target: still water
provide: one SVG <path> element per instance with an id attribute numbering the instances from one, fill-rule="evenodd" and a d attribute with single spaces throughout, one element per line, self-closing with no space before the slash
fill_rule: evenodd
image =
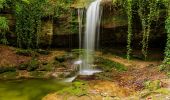
<path id="1" fill-rule="evenodd" d="M 63 88 L 69 85 L 67 83 L 67 85 L 63 83 L 59 83 L 59 82 L 55 80 L 39 79 L 29 79 L 25 80 L 21 79 L 23 80 L 0 80 L 0 100 L 40 100 L 46 95 L 49 93 L 55 92 L 62 89 Z"/>

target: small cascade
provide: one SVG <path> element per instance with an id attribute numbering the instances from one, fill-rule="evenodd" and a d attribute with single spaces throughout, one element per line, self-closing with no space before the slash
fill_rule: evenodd
<path id="1" fill-rule="evenodd" d="M 85 52 L 83 60 L 82 66 L 79 73 L 81 75 L 91 75 L 97 72 L 102 72 L 98 70 L 96 70 L 92 67 L 93 65 L 94 60 L 94 56 L 93 56 L 95 52 L 94 53 L 96 45 L 96 40 L 98 43 L 99 34 L 100 30 L 99 28 L 101 17 L 100 4 L 101 0 L 96 0 L 90 4 L 87 10 L 86 15 L 86 24 L 85 29 L 84 42 L 84 46 Z M 97 39 L 95 38 L 98 37 Z"/>

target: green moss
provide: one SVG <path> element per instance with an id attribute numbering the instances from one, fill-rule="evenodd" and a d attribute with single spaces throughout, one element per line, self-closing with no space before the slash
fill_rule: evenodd
<path id="1" fill-rule="evenodd" d="M 80 81 L 76 81 L 75 83 L 74 81 L 70 87 L 67 87 L 58 92 L 60 94 L 65 94 L 66 93 L 67 94 L 74 95 L 78 96 L 87 95 L 87 91 L 88 85 L 84 82 Z"/>

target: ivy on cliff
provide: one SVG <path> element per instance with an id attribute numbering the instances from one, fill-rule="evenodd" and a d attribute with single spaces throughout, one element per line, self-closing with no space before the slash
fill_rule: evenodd
<path id="1" fill-rule="evenodd" d="M 7 19 L 4 17 L 0 17 L 0 43 L 4 44 L 8 44 L 8 42 L 6 36 L 6 32 L 9 28 Z"/>
<path id="2" fill-rule="evenodd" d="M 8 44 L 8 42 L 6 36 L 6 32 L 9 28 L 7 19 L 5 17 L 1 17 L 0 15 L 0 43 L 4 44 Z M 6 5 L 7 1 L 5 0 L 0 0 L 0 10 L 4 8 Z"/>
<path id="3" fill-rule="evenodd" d="M 166 0 L 168 1 L 165 1 L 165 4 L 167 8 L 167 14 L 168 12 L 167 17 L 165 24 L 165 26 L 167 33 L 167 41 L 165 50 L 165 54 L 164 63 L 167 64 L 169 63 L 170 65 L 170 1 Z"/>
<path id="4" fill-rule="evenodd" d="M 148 55 L 149 37 L 151 32 L 151 26 L 152 22 L 155 18 L 155 17 L 159 16 L 159 12 L 158 12 L 159 10 L 157 4 L 158 4 L 158 0 L 138 0 L 138 4 L 139 8 L 138 13 L 140 17 L 142 25 L 143 36 L 142 43 L 142 52 L 145 58 L 146 59 Z"/>
<path id="5" fill-rule="evenodd" d="M 132 30 L 132 0 L 127 0 L 127 9 L 128 23 L 128 29 L 127 42 L 127 58 L 129 61 L 131 52 L 132 51 L 131 46 Z"/>
<path id="6" fill-rule="evenodd" d="M 41 19 L 43 15 L 43 5 L 45 4 L 46 0 L 24 0 L 16 2 L 15 7 L 16 22 L 16 26 L 17 40 L 18 47 L 23 48 L 38 48 L 39 39 L 39 35 L 41 28 Z"/>

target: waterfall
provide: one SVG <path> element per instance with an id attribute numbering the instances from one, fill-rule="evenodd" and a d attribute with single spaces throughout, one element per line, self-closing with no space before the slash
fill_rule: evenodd
<path id="1" fill-rule="evenodd" d="M 83 22 L 84 12 L 84 8 L 79 8 L 78 11 L 78 15 L 79 29 L 79 49 L 83 48 L 82 47 L 82 34 Z"/>
<path id="2" fill-rule="evenodd" d="M 101 15 L 100 12 L 101 12 L 100 9 L 100 4 L 101 0 L 96 0 L 90 4 L 87 10 L 86 15 L 86 22 L 85 31 L 84 40 L 84 44 L 83 46 L 85 50 L 84 57 L 82 64 L 82 68 L 81 66 L 79 74 L 84 75 L 92 75 L 94 73 L 99 72 L 101 71 L 93 69 L 93 66 L 94 56 L 93 56 L 95 52 L 95 48 L 96 44 L 95 46 L 96 41 L 97 41 L 99 40 L 95 38 L 98 37 L 99 37 L 99 26 L 101 17 L 99 16 Z"/>

